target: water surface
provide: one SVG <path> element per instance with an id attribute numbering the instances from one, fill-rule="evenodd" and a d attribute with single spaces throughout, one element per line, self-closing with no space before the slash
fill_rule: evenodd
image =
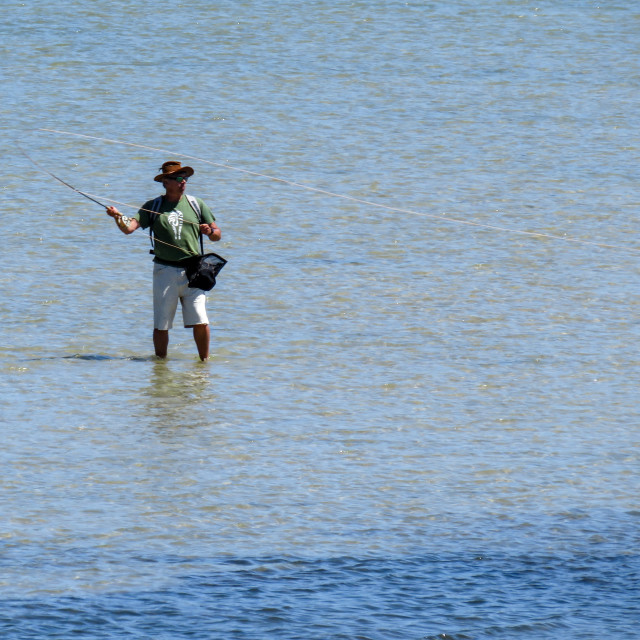
<path id="1" fill-rule="evenodd" d="M 0 533 L 0 628 L 3 638 L 222 638 L 337 639 L 638 638 L 638 340 L 636 188 L 640 15 L 633 3 L 471 2 L 193 2 L 166 8 L 150 2 L 9 1 L 0 27 L 4 99 L 1 103 L 5 176 L 1 191 L 4 268 L 0 277 L 1 528 Z M 100 208 L 38 169 L 22 152 L 80 190 L 127 210 L 157 194 L 152 178 L 163 161 L 175 156 L 197 169 L 189 189 L 212 205 L 225 237 L 214 249 L 229 260 L 209 298 L 213 358 L 199 364 L 189 331 L 175 326 L 166 363 L 152 358 L 149 239 L 141 232 L 124 238 Z"/>

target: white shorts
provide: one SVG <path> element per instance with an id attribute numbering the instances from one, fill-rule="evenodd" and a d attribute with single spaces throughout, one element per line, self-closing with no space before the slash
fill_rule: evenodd
<path id="1" fill-rule="evenodd" d="M 206 294 L 202 289 L 188 288 L 188 281 L 184 268 L 154 263 L 153 278 L 154 328 L 161 330 L 168 330 L 172 328 L 178 302 L 180 301 L 182 310 L 183 322 L 185 327 L 202 324 L 209 324 L 206 309 Z"/>

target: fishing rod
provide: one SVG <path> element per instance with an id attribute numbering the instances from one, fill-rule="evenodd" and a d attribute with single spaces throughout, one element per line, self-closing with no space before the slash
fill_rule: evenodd
<path id="1" fill-rule="evenodd" d="M 41 166 L 19 145 L 17 145 L 20 150 L 38 169 L 47 174 L 56 180 L 84 197 L 106 209 L 109 207 L 96 199 L 91 195 L 78 189 Z M 112 200 L 111 201 L 124 206 L 131 207 L 133 205 Z M 193 223 L 187 220 L 185 223 L 197 225 L 200 223 Z M 159 213 L 157 215 L 163 215 L 165 214 Z M 141 209 L 146 211 L 145 209 Z"/>
<path id="2" fill-rule="evenodd" d="M 108 206 L 97 200 L 91 195 L 78 189 L 60 178 L 37 163 L 20 145 L 16 143 L 21 152 L 40 170 L 74 191 L 95 203 L 108 210 Z M 114 200 L 110 200 L 110 201 L 123 206 L 134 208 L 132 205 Z M 185 224 L 199 225 L 199 223 L 194 223 L 186 219 Z M 162 213 L 154 212 L 160 215 L 166 215 Z M 151 210 L 141 209 L 142 210 L 151 212 Z"/>
<path id="3" fill-rule="evenodd" d="M 47 174 L 52 177 L 59 182 L 93 202 L 106 209 L 109 207 L 91 196 L 68 183 L 41 166 L 18 144 L 17 146 L 24 155 L 41 171 Z"/>
<path id="4" fill-rule="evenodd" d="M 78 189 L 60 178 L 51 172 L 39 165 L 17 142 L 16 145 L 25 156 L 41 171 L 45 173 L 72 190 L 104 208 L 108 210 L 108 206 L 99 201 L 90 195 Z M 170 247 L 176 248 L 190 255 L 189 253 L 182 248 L 156 238 L 155 241 Z M 117 202 L 117 204 L 130 207 L 133 206 L 126 203 Z M 192 223 L 189 221 L 184 221 L 191 224 L 198 225 L 200 223 Z M 162 214 L 158 213 L 158 215 L 164 215 Z"/>

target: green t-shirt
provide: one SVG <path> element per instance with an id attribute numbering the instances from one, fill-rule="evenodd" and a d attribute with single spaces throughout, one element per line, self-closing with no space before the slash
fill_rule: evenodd
<path id="1" fill-rule="evenodd" d="M 199 221 L 196 213 L 188 202 L 187 198 L 183 195 L 177 204 L 168 204 L 164 195 L 153 225 L 153 232 L 155 237 L 154 250 L 156 258 L 162 261 L 177 262 L 189 257 L 200 253 L 199 228 Z M 134 217 L 143 229 L 149 228 L 153 199 L 144 204 Z M 203 223 L 212 223 L 215 219 L 209 207 L 200 199 L 196 198 L 200 208 Z"/>

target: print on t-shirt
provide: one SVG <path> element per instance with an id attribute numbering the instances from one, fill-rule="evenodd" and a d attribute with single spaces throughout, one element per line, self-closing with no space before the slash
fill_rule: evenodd
<path id="1" fill-rule="evenodd" d="M 173 229 L 174 238 L 179 241 L 181 237 L 181 232 L 183 224 L 183 213 L 175 208 L 168 216 L 168 221 Z"/>

